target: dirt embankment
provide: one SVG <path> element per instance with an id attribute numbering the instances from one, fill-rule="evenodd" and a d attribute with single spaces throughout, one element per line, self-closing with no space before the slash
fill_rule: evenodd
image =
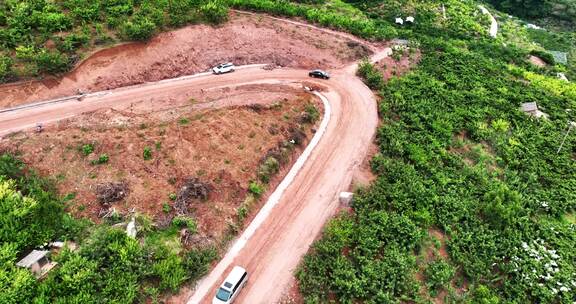
<path id="1" fill-rule="evenodd" d="M 385 80 L 389 80 L 393 77 L 397 77 L 401 76 L 406 73 L 407 73 L 419 63 L 422 56 L 420 50 L 416 49 L 412 51 L 406 50 L 401 51 L 401 55 L 396 58 L 391 57 L 387 57 L 375 63 L 376 67 L 381 71 Z"/>
<path id="2" fill-rule="evenodd" d="M 272 19 L 261 15 L 233 14 L 230 22 L 218 27 L 199 25 L 189 26 L 173 31 L 159 34 L 148 43 L 131 43 L 99 51 L 85 60 L 73 71 L 61 78 L 52 77 L 39 81 L 31 81 L 0 86 L 0 108 L 7 108 L 20 104 L 78 94 L 79 90 L 85 92 L 93 92 L 202 72 L 221 62 L 230 61 L 238 65 L 258 63 L 267 63 L 282 66 L 305 68 L 335 68 L 371 54 L 370 48 L 345 37 L 332 34 L 321 30 Z"/>
<path id="3" fill-rule="evenodd" d="M 206 201 L 196 200 L 187 206 L 192 215 L 198 220 L 200 233 L 219 239 L 226 228 L 226 221 L 234 218 L 238 207 L 245 198 L 249 181 L 256 178 L 257 169 L 262 159 L 270 149 L 290 139 L 290 128 L 304 126 L 306 136 L 310 139 L 312 125 L 299 123 L 306 104 L 318 102 L 310 95 L 288 86 L 258 85 L 248 85 L 231 89 L 227 88 L 190 93 L 193 97 L 186 100 L 171 101 L 172 107 L 152 111 L 145 101 L 120 109 L 103 109 L 60 122 L 41 133 L 23 132 L 13 134 L 0 142 L 0 151 L 20 152 L 23 160 L 42 175 L 51 176 L 55 179 L 61 196 L 68 195 L 68 210 L 76 216 L 89 218 L 98 221 L 103 209 L 107 209 L 97 198 L 97 186 L 104 183 L 123 182 L 129 187 L 121 201 L 110 203 L 113 208 L 124 215 L 131 210 L 146 214 L 160 222 L 174 212 L 174 204 L 170 196 L 177 193 L 182 183 L 189 177 L 195 177 L 210 186 L 211 190 Z M 248 101 L 257 104 L 211 109 L 214 104 L 229 102 L 240 105 Z M 145 156 L 147 148 L 151 156 Z"/>

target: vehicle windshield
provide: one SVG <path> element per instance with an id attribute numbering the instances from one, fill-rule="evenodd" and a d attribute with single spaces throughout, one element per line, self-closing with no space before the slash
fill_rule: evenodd
<path id="1" fill-rule="evenodd" d="M 230 297 L 231 292 L 225 289 L 221 288 L 217 291 L 216 298 L 222 301 L 227 301 Z"/>

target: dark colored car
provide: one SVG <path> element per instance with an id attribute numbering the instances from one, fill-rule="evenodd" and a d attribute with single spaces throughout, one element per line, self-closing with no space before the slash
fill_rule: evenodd
<path id="1" fill-rule="evenodd" d="M 312 77 L 316 78 L 329 79 L 330 77 L 330 76 L 327 72 L 320 70 L 314 70 L 310 72 L 309 71 L 309 76 Z"/>

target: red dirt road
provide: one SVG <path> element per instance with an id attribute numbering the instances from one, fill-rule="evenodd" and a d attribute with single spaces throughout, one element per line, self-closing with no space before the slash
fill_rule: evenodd
<path id="1" fill-rule="evenodd" d="M 375 133 L 378 121 L 376 100 L 372 93 L 354 74 L 357 66 L 353 65 L 341 70 L 333 71 L 331 80 L 322 83 L 330 89 L 322 94 L 329 98 L 332 114 L 325 133 L 305 164 L 291 184 L 287 188 L 278 203 L 239 252 L 229 252 L 210 274 L 199 283 L 188 304 L 210 303 L 215 291 L 233 266 L 238 265 L 245 267 L 252 277 L 235 302 L 250 304 L 269 304 L 278 302 L 293 278 L 293 274 L 300 260 L 320 232 L 324 224 L 335 212 L 338 206 L 338 193 L 348 189 L 354 173 L 362 163 Z M 389 49 L 378 54 L 372 59 L 376 61 L 389 54 Z M 245 241 L 243 234 L 239 239 Z"/>
<path id="2" fill-rule="evenodd" d="M 82 101 L 72 100 L 0 113 L 0 135 L 31 127 L 37 123 L 55 121 L 85 112 L 103 108 L 123 109 L 136 102 L 162 96 L 176 96 L 192 89 L 206 89 L 256 83 L 316 83 L 327 89 L 322 94 L 328 98 L 331 108 L 331 117 L 325 133 L 304 165 L 271 212 L 229 265 L 220 265 L 200 283 L 189 303 L 210 303 L 214 290 L 225 276 L 232 265 L 243 265 L 252 277 L 236 302 L 252 304 L 277 302 L 293 277 L 293 273 L 299 262 L 321 230 L 324 224 L 335 212 L 338 206 L 337 197 L 339 192 L 348 189 L 354 173 L 365 157 L 376 130 L 378 121 L 376 100 L 371 91 L 354 74 L 356 66 L 352 65 L 342 69 L 331 71 L 332 77 L 329 81 L 313 80 L 307 77 L 307 70 L 283 69 L 268 71 L 258 68 L 243 69 L 230 74 L 217 76 L 205 76 L 174 81 L 168 81 L 118 89 L 100 95 L 85 97 Z M 390 48 L 375 55 L 380 58 L 389 54 Z"/>

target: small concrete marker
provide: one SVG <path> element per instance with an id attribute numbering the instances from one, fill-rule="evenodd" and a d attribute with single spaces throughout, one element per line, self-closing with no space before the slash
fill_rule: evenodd
<path id="1" fill-rule="evenodd" d="M 128 236 L 132 238 L 136 238 L 137 232 L 136 226 L 135 219 L 133 216 L 131 220 L 127 225 L 126 232 Z"/>
<path id="2" fill-rule="evenodd" d="M 351 203 L 353 199 L 353 193 L 349 192 L 341 192 L 339 196 L 339 200 L 342 205 L 346 206 L 350 206 Z"/>

